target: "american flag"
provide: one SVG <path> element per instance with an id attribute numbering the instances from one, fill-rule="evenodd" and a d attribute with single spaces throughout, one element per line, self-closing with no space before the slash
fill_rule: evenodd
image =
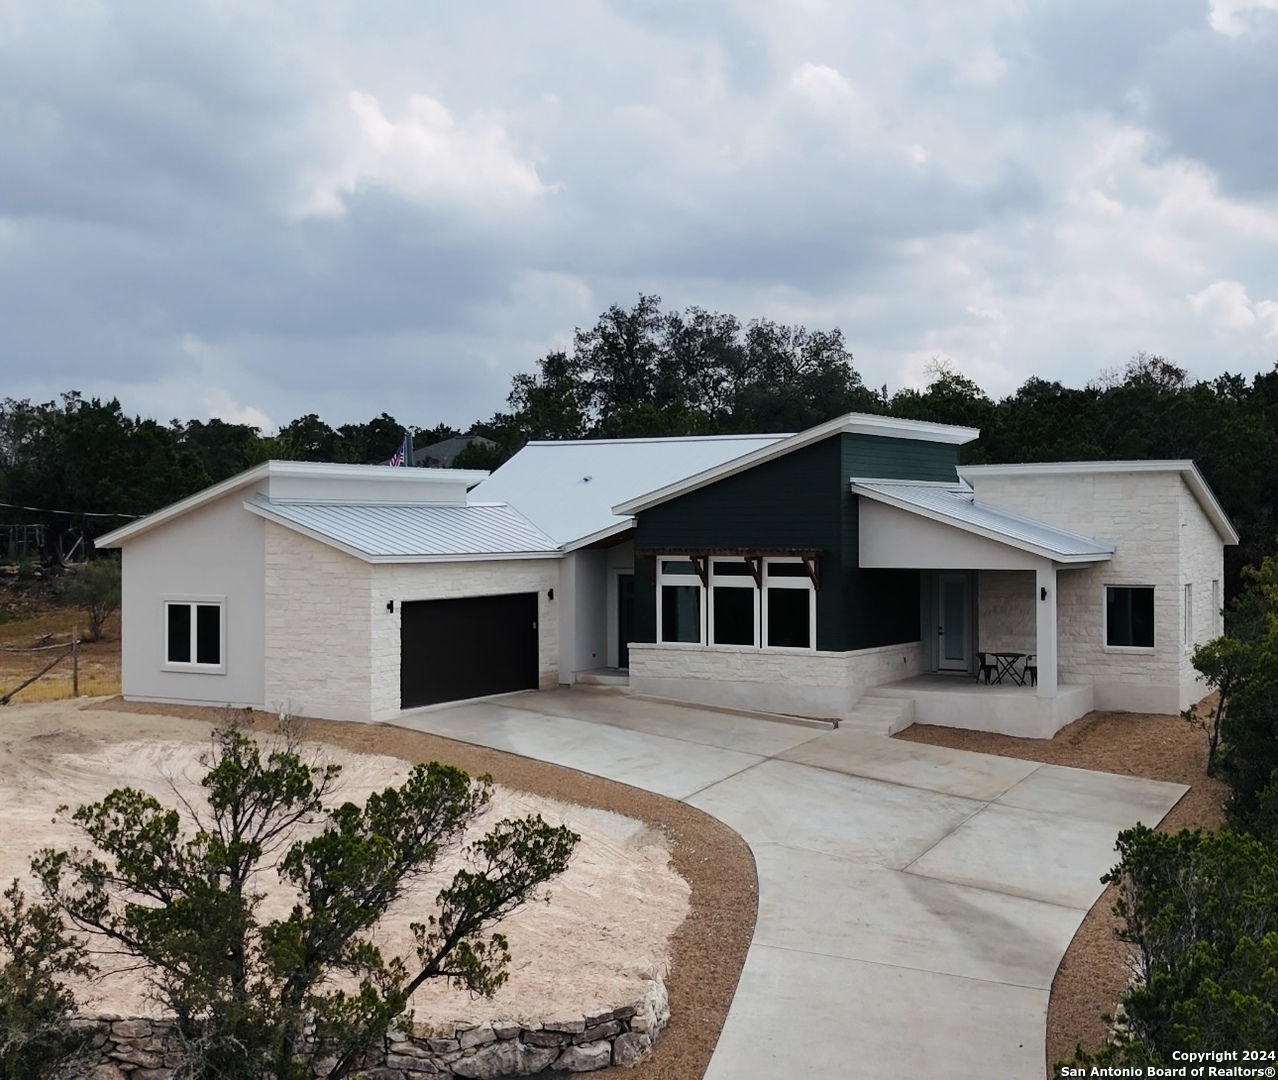
<path id="1" fill-rule="evenodd" d="M 403 441 L 389 460 L 386 465 L 393 467 L 403 467 L 409 464 L 412 452 L 411 441 L 412 437 L 410 433 L 406 432 Z"/>

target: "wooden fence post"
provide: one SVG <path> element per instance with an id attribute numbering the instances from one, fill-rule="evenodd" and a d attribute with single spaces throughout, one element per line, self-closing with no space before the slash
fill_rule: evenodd
<path id="1" fill-rule="evenodd" d="M 79 694 L 78 651 L 78 628 L 73 629 L 71 648 L 72 656 L 72 682 L 73 698 L 78 698 Z"/>

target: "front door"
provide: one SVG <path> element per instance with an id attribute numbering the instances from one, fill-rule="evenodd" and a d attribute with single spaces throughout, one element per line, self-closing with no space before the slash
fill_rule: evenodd
<path id="1" fill-rule="evenodd" d="M 938 577 L 939 594 L 938 599 L 938 670 L 969 671 L 970 650 L 968 641 L 969 615 L 969 577 L 963 573 L 940 573 Z"/>
<path id="2" fill-rule="evenodd" d="M 634 573 L 622 573 L 617 576 L 618 649 L 618 668 L 628 669 L 628 646 L 633 637 L 634 595 Z"/>

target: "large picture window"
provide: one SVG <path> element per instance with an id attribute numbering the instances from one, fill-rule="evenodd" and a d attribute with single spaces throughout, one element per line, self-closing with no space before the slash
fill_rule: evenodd
<path id="1" fill-rule="evenodd" d="M 165 666 L 195 670 L 224 671 L 224 605 L 223 601 L 166 600 L 164 604 Z"/>
<path id="2" fill-rule="evenodd" d="M 1154 588 L 1150 586 L 1106 586 L 1106 646 L 1154 648 Z"/>

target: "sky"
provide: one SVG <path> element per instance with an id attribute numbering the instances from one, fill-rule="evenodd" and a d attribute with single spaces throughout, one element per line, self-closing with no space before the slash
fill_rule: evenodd
<path id="1" fill-rule="evenodd" d="M 1278 0 L 898 0 L 887 5 L 828 0 L 557 0 L 552 4 L 415 0 L 0 0 L 0 396 L 48 401 L 66 390 L 119 398 L 127 412 L 164 419 L 217 417 L 272 428 L 310 411 L 337 425 L 388 412 L 413 425 L 468 424 L 504 408 L 511 379 L 615 304 L 656 292 L 670 309 L 692 306 L 826 329 L 839 326 L 867 385 L 924 386 L 930 362 L 941 359 L 998 398 L 1035 376 L 1079 386 L 1141 351 L 1162 354 L 1198 378 L 1272 370 L 1278 358 Z"/>

